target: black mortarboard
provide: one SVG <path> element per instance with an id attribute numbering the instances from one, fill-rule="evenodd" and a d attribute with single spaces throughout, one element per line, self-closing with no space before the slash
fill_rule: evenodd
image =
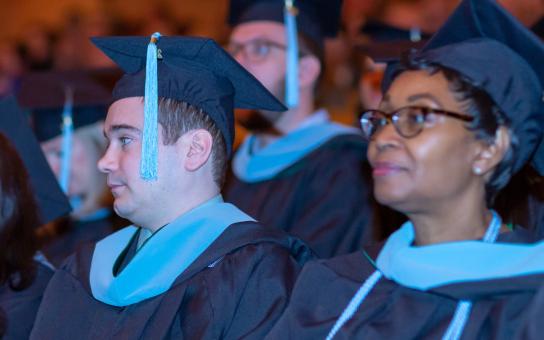
<path id="1" fill-rule="evenodd" d="M 513 167 L 514 171 L 518 170 L 532 157 L 532 164 L 539 173 L 544 174 L 544 143 L 543 139 L 544 121 L 543 87 L 544 81 L 544 43 L 493 0 L 464 0 L 458 7 L 443 26 L 420 51 L 410 54 L 410 58 L 432 64 L 440 65 L 458 72 L 470 80 L 474 85 L 488 93 L 504 114 L 509 118 L 512 130 L 518 139 L 520 147 L 515 156 Z M 390 64 L 384 80 L 384 90 L 389 86 L 394 76 L 403 70 L 399 63 Z"/>
<path id="2" fill-rule="evenodd" d="M 67 98 L 67 94 L 70 90 L 72 94 L 72 105 L 73 109 L 72 116 L 73 125 L 74 129 L 92 124 L 105 118 L 107 106 L 111 100 L 111 93 L 103 86 L 91 78 L 92 71 L 54 71 L 31 73 L 23 77 L 17 94 L 19 102 L 22 107 L 30 109 L 32 116 L 34 131 L 39 141 L 44 141 L 54 138 L 62 133 L 63 111 Z"/>
<path id="3" fill-rule="evenodd" d="M 10 97 L 0 101 L 0 132 L 6 136 L 14 146 L 22 159 L 28 173 L 32 188 L 37 202 L 42 223 L 47 223 L 57 218 L 68 214 L 72 210 L 66 197 L 62 192 L 60 187 L 45 158 L 40 147 L 33 134 L 26 120 L 25 116 L 21 111 L 14 98 Z"/>
<path id="4" fill-rule="evenodd" d="M 84 72 L 94 81 L 103 87 L 107 90 L 110 97 L 113 89 L 118 80 L 122 77 L 124 73 L 119 67 L 115 66 L 110 67 L 89 69 Z"/>
<path id="5" fill-rule="evenodd" d="M 186 102 L 202 110 L 210 116 L 224 137 L 228 155 L 230 156 L 234 139 L 234 123 L 233 108 L 259 109 L 274 111 L 282 111 L 286 109 L 265 87 L 240 65 L 212 39 L 189 37 L 162 37 L 154 33 L 151 44 L 149 37 L 108 37 L 92 38 L 93 43 L 121 67 L 126 74 L 118 81 L 113 92 L 113 100 L 131 97 L 144 96 L 148 100 L 153 101 L 153 96 L 173 99 Z M 154 121 L 148 117 L 158 114 L 148 112 L 144 102 L 144 142 L 146 138 L 146 128 Z M 142 161 L 151 154 L 155 151 L 147 149 L 144 143 L 142 149 Z M 156 178 L 156 174 L 146 175 L 147 171 L 141 170 L 141 177 L 148 179 Z M 146 77 L 149 77 L 147 84 L 155 82 L 151 88 L 146 89 Z M 152 58 L 148 57 L 153 49 Z M 150 68 L 156 68 L 155 72 Z"/>
<path id="6" fill-rule="evenodd" d="M 357 49 L 370 57 L 377 62 L 384 62 L 397 59 L 401 56 L 403 52 L 407 51 L 413 48 L 421 48 L 431 35 L 424 33 L 419 29 L 415 27 L 410 29 L 405 29 L 393 26 L 383 22 L 375 20 L 370 20 L 361 27 L 362 41 L 356 45 Z"/>
<path id="7" fill-rule="evenodd" d="M 62 108 L 50 108 L 48 109 L 36 109 L 32 111 L 33 130 L 38 140 L 42 142 L 52 139 L 62 134 L 62 112 L 63 112 Z M 73 119 L 74 129 L 90 125 L 104 119 L 106 115 L 107 106 L 84 106 L 82 107 L 77 107 L 73 109 Z"/>
<path id="8" fill-rule="evenodd" d="M 323 46 L 325 38 L 336 36 L 340 28 L 340 23 L 342 0 L 296 0 L 292 3 L 297 9 L 297 23 L 298 29 L 320 46 Z M 251 21 L 271 21 L 284 23 L 284 16 L 285 0 L 231 0 L 228 19 L 228 23 L 232 26 Z"/>
<path id="9" fill-rule="evenodd" d="M 324 48 L 324 38 L 329 37 L 335 37 L 340 27 L 340 19 L 342 0 L 231 0 L 228 19 L 229 25 L 234 26 L 253 21 L 271 21 L 280 23 L 285 25 L 286 33 L 286 72 L 285 103 L 290 108 L 296 108 L 299 103 L 299 86 L 298 79 L 299 75 L 298 64 L 299 55 L 298 38 L 298 31 L 302 32 L 305 36 L 309 38 L 322 49 Z"/>

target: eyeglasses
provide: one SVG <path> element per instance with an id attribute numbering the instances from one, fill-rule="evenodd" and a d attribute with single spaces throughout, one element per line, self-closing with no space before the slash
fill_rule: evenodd
<path id="1" fill-rule="evenodd" d="M 261 62 L 267 58 L 273 48 L 279 49 L 285 51 L 287 50 L 287 46 L 283 44 L 276 42 L 260 38 L 256 39 L 250 40 L 244 43 L 238 43 L 230 42 L 225 48 L 231 56 L 235 57 L 241 52 L 246 59 L 250 62 L 255 63 Z M 301 46 L 299 46 L 299 58 L 306 56 L 310 53 Z"/>
<path id="2" fill-rule="evenodd" d="M 434 114 L 443 115 L 468 122 L 474 121 L 474 117 L 454 112 L 425 107 L 413 106 L 406 106 L 389 113 L 378 110 L 369 110 L 364 112 L 361 117 L 360 121 L 364 137 L 370 140 L 381 128 L 391 122 L 398 134 L 405 138 L 412 138 L 418 135 L 423 129 L 429 115 Z"/>
<path id="3" fill-rule="evenodd" d="M 255 39 L 242 43 L 229 43 L 226 49 L 231 55 L 231 56 L 235 57 L 241 52 L 246 59 L 251 62 L 259 62 L 264 60 L 270 53 L 273 48 L 281 49 L 282 50 L 286 50 L 287 46 L 273 41 L 261 39 Z"/>

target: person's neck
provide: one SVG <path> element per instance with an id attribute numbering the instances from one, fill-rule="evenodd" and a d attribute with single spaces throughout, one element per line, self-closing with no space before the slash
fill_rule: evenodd
<path id="1" fill-rule="evenodd" d="M 478 200 L 461 199 L 456 202 L 438 203 L 433 203 L 432 207 L 417 212 L 405 213 L 414 225 L 415 238 L 414 243 L 418 246 L 465 240 L 473 240 L 480 239 L 484 236 L 492 217 L 492 216 L 486 205 L 484 197 Z"/>
<path id="2" fill-rule="evenodd" d="M 266 146 L 279 138 L 283 135 L 285 135 L 295 130 L 310 116 L 314 113 L 315 109 L 313 102 L 313 98 L 310 100 L 304 100 L 300 99 L 299 105 L 295 108 L 290 109 L 282 113 L 279 119 L 274 124 L 275 129 L 281 133 L 280 136 L 266 133 L 258 133 L 257 135 L 260 149 Z"/>
<path id="3" fill-rule="evenodd" d="M 142 227 L 149 230 L 153 233 L 190 211 L 206 202 L 220 194 L 219 190 L 203 190 L 199 192 L 199 190 L 194 190 L 191 192 L 187 192 L 182 195 L 179 195 L 180 199 L 178 200 L 171 200 L 169 207 L 163 207 L 160 214 L 156 214 L 154 219 L 140 225 Z"/>

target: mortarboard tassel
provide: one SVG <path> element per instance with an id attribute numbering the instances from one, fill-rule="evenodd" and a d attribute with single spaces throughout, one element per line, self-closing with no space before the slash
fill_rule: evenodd
<path id="1" fill-rule="evenodd" d="M 66 87 L 65 92 L 65 101 L 62 116 L 62 152 L 59 183 L 64 193 L 68 193 L 70 179 L 72 146 L 73 132 L 73 89 L 70 87 Z"/>
<path id="2" fill-rule="evenodd" d="M 157 32 L 152 35 L 147 48 L 145 84 L 144 105 L 144 123 L 140 170 L 140 175 L 143 180 L 156 180 L 158 175 L 158 90 L 157 67 L 158 52 L 157 49 L 157 43 L 161 35 Z"/>
<path id="3" fill-rule="evenodd" d="M 421 30 L 417 27 L 411 27 L 409 33 L 411 42 L 418 42 L 422 40 L 422 35 Z"/>
<path id="4" fill-rule="evenodd" d="M 298 106 L 299 100 L 298 64 L 298 39 L 296 19 L 297 11 L 293 4 L 293 0 L 285 0 L 284 21 L 286 28 L 287 51 L 286 56 L 287 60 L 286 65 L 287 69 L 286 76 L 286 96 L 285 101 L 288 108 L 293 108 Z"/>

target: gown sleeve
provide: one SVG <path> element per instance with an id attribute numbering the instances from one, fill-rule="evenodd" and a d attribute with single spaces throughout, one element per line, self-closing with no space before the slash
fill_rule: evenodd
<path id="1" fill-rule="evenodd" d="M 214 314 L 221 316 L 221 307 L 230 305 L 222 299 L 232 299 L 237 296 L 236 304 L 228 325 L 225 325 L 224 332 L 221 337 L 225 339 L 263 339 L 277 321 L 287 306 L 292 288 L 300 271 L 301 265 L 290 254 L 286 249 L 271 245 L 247 246 L 235 259 L 229 259 L 235 267 L 246 266 L 246 269 L 239 271 L 238 278 L 232 288 L 233 292 L 219 292 L 212 300 L 212 306 L 215 310 Z M 258 257 L 249 253 L 260 252 Z M 247 264 L 247 259 L 256 259 Z"/>

